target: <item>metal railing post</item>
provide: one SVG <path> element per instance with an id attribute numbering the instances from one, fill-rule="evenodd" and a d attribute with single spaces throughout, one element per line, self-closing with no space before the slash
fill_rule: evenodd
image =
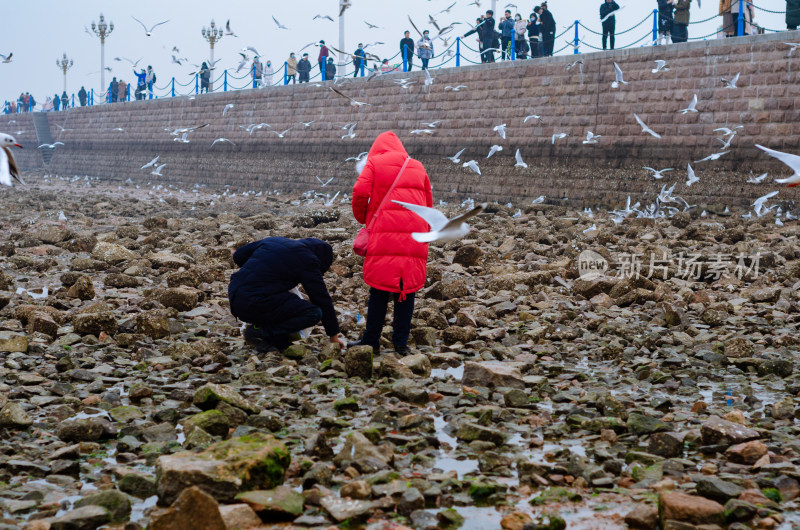
<path id="1" fill-rule="evenodd" d="M 94 88 L 90 89 L 90 106 L 93 106 L 94 96 Z"/>
<path id="2" fill-rule="evenodd" d="M 171 97 L 175 98 L 175 77 L 172 77 L 171 88 Z"/>
<path id="3" fill-rule="evenodd" d="M 75 96 L 76 95 L 72 94 L 72 108 L 76 107 L 75 106 Z"/>
<path id="4" fill-rule="evenodd" d="M 456 67 L 460 67 L 460 61 L 461 57 L 460 52 L 460 38 L 462 37 L 457 37 L 456 42 Z"/>
<path id="5" fill-rule="evenodd" d="M 199 75 L 197 72 L 195 75 L 195 94 L 197 95 L 199 92 Z"/>
<path id="6" fill-rule="evenodd" d="M 256 74 L 257 70 L 256 66 L 254 63 L 252 71 L 253 79 L 253 88 L 257 88 L 257 78 Z"/>
<path id="7" fill-rule="evenodd" d="M 653 13 L 653 44 L 657 43 L 658 39 L 658 10 L 654 8 Z"/>
<path id="8" fill-rule="evenodd" d="M 744 0 L 738 0 L 739 4 L 738 23 L 738 29 L 737 36 L 744 36 Z"/>
<path id="9" fill-rule="evenodd" d="M 403 51 L 403 72 L 407 72 L 408 71 L 407 54 L 407 48 L 404 44 Z"/>
<path id="10" fill-rule="evenodd" d="M 579 45 L 580 41 L 579 36 L 579 21 L 575 19 L 574 24 L 574 54 L 579 54 Z"/>
<path id="11" fill-rule="evenodd" d="M 361 78 L 365 76 L 365 68 L 366 58 L 362 58 L 360 65 L 361 74 Z"/>
<path id="12" fill-rule="evenodd" d="M 288 85 L 288 61 L 284 61 L 283 75 L 284 85 Z"/>
<path id="13" fill-rule="evenodd" d="M 224 72 L 224 92 L 227 92 L 227 83 L 228 73 L 226 69 Z"/>

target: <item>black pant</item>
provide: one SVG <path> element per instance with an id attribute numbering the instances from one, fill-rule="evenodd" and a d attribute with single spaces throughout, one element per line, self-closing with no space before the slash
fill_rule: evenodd
<path id="1" fill-rule="evenodd" d="M 393 331 L 392 342 L 396 348 L 407 346 L 411 327 L 411 322 L 415 301 L 415 293 L 407 294 L 405 301 L 400 302 L 398 294 L 380 290 L 374 288 L 370 288 L 366 326 L 361 342 L 366 345 L 371 345 L 375 347 L 380 345 L 380 337 L 385 320 L 390 298 L 394 299 Z"/>
<path id="2" fill-rule="evenodd" d="M 362 60 L 358 59 L 354 59 L 354 65 L 355 69 L 353 77 L 357 77 L 360 73 L 361 68 L 362 64 Z"/>
<path id="3" fill-rule="evenodd" d="M 262 324 L 255 326 L 260 336 L 267 342 L 281 349 L 287 347 L 291 342 L 291 335 L 295 334 L 304 329 L 316 325 L 322 319 L 322 312 L 320 308 L 315 306 L 308 309 L 304 312 L 277 323 Z"/>
<path id="4" fill-rule="evenodd" d="M 673 43 L 682 43 L 688 41 L 688 26 L 685 24 L 673 23 L 672 29 L 672 33 L 671 38 Z"/>
<path id="5" fill-rule="evenodd" d="M 505 37 L 504 35 L 501 39 L 501 56 L 502 60 L 507 60 L 507 55 L 510 60 L 510 49 L 511 37 Z"/>
<path id="6" fill-rule="evenodd" d="M 787 25 L 787 30 L 797 30 L 798 26 L 796 25 Z"/>
<path id="7" fill-rule="evenodd" d="M 293 84 L 297 83 L 296 82 L 296 75 L 287 75 L 286 78 L 286 84 L 289 84 L 290 81 Z"/>
<path id="8" fill-rule="evenodd" d="M 615 45 L 615 20 L 612 16 L 612 18 L 603 22 L 602 27 L 602 42 L 603 50 L 607 50 L 607 40 L 611 39 L 610 40 L 610 49 L 614 51 Z"/>
<path id="9" fill-rule="evenodd" d="M 406 61 L 407 67 L 407 71 L 411 71 L 413 67 L 413 55 L 410 51 Z"/>
<path id="10" fill-rule="evenodd" d="M 493 48 L 497 47 L 496 41 L 484 41 L 482 47 L 484 51 L 481 54 L 483 62 L 487 63 L 491 63 L 495 62 L 494 52 Z"/>
<path id="11" fill-rule="evenodd" d="M 543 30 L 542 34 L 543 40 L 543 56 L 551 56 L 553 55 L 555 36 L 555 29 L 549 30 Z"/>
<path id="12" fill-rule="evenodd" d="M 422 64 L 421 69 L 423 70 L 427 70 L 428 68 L 428 64 L 430 59 L 426 58 L 421 58 L 421 62 Z"/>
<path id="13" fill-rule="evenodd" d="M 531 58 L 541 57 L 542 54 L 540 41 L 539 41 L 538 37 L 532 37 L 528 40 L 530 41 L 530 46 Z"/>
<path id="14" fill-rule="evenodd" d="M 299 83 L 308 83 L 310 78 L 310 72 L 300 72 L 299 75 Z"/>

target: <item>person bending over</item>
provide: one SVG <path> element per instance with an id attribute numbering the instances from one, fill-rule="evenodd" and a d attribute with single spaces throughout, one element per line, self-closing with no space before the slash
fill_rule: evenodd
<path id="1" fill-rule="evenodd" d="M 332 301 L 322 276 L 330 267 L 333 261 L 333 252 L 330 244 L 315 238 L 296 240 L 280 237 L 271 237 L 250 243 L 238 249 L 233 256 L 234 262 L 241 268 L 231 276 L 228 292 L 232 315 L 249 324 L 245 329 L 244 338 L 258 347 L 260 351 L 283 350 L 291 344 L 294 334 L 321 321 L 331 342 L 346 346 L 339 333 L 339 327 Z M 302 285 L 311 301 L 306 301 L 293 292 L 298 284 Z"/>

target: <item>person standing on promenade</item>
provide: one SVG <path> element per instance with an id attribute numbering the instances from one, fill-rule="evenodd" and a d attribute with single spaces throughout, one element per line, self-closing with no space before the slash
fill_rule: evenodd
<path id="1" fill-rule="evenodd" d="M 691 0 L 678 0 L 675 9 L 672 33 L 672 43 L 682 43 L 688 41 L 688 27 L 690 20 L 690 12 Z"/>
<path id="2" fill-rule="evenodd" d="M 605 0 L 603 4 L 600 7 L 600 16 L 602 24 L 602 44 L 603 50 L 607 50 L 607 40 L 609 41 L 610 49 L 614 51 L 615 45 L 615 30 L 616 20 L 614 12 L 620 9 L 619 5 L 613 0 Z"/>
<path id="3" fill-rule="evenodd" d="M 556 26 L 556 22 L 545 1 L 541 5 L 540 19 L 542 35 L 543 55 L 545 57 L 553 55 L 555 40 Z"/>
<path id="4" fill-rule="evenodd" d="M 407 71 L 411 71 L 413 67 L 413 62 L 414 52 L 415 48 L 413 39 L 410 38 L 410 32 L 405 30 L 404 34 L 404 38 L 400 42 L 400 59 L 406 62 L 407 66 Z"/>
<path id="5" fill-rule="evenodd" d="M 308 53 L 304 53 L 301 60 L 297 64 L 297 70 L 299 77 L 299 83 L 308 83 L 310 79 L 311 66 Z"/>

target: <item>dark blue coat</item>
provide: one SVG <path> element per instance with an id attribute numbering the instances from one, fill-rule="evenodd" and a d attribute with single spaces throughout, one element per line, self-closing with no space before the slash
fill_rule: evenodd
<path id="1" fill-rule="evenodd" d="M 327 243 L 315 238 L 296 240 L 280 237 L 271 237 L 242 246 L 234 254 L 233 259 L 241 269 L 232 275 L 228 291 L 232 314 L 242 321 L 267 326 L 272 323 L 277 324 L 317 306 L 322 310 L 322 322 L 328 335 L 332 336 L 340 333 L 334 307 L 322 275 L 329 269 L 333 260 L 332 247 Z M 289 291 L 298 285 L 302 285 L 310 300 L 310 304 Z"/>

